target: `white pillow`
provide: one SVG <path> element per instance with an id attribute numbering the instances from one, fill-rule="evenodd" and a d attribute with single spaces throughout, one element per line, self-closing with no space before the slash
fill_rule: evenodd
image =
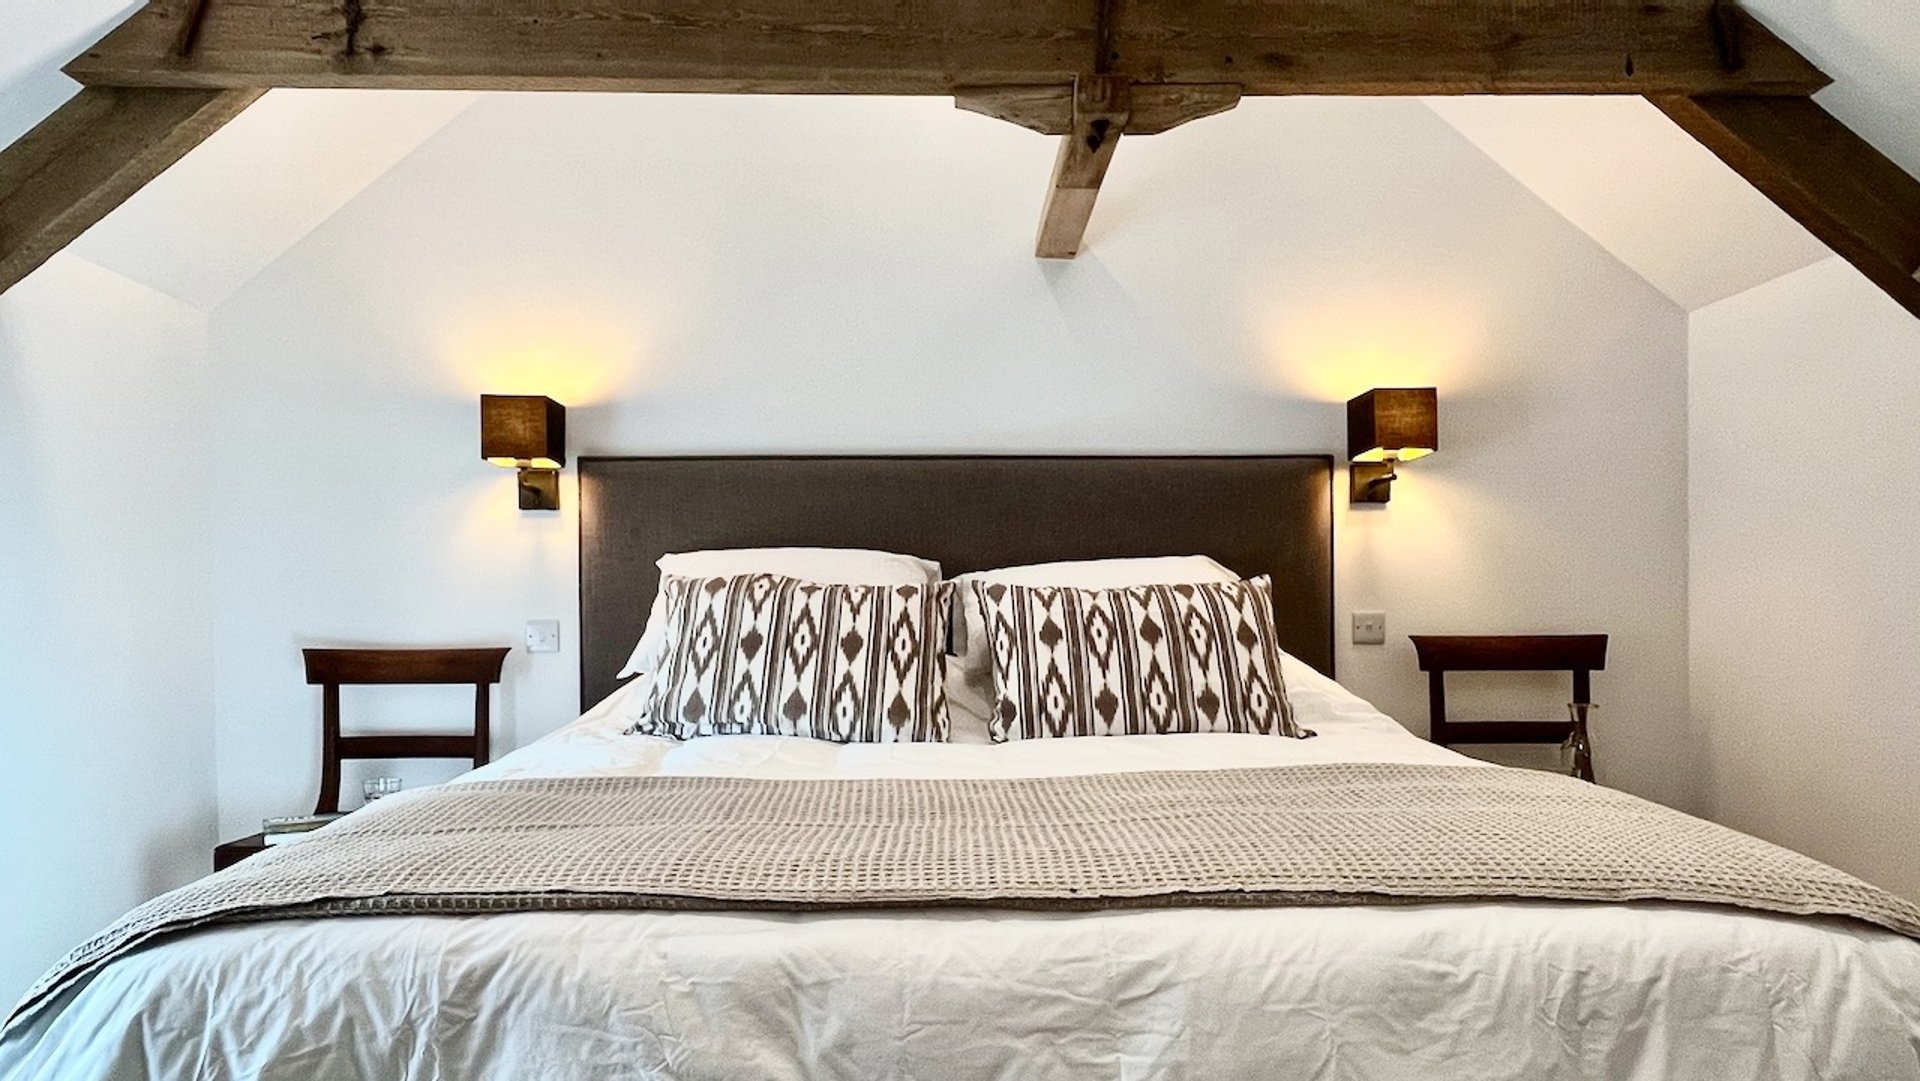
<path id="1" fill-rule="evenodd" d="M 745 574 L 764 573 L 828 584 L 857 585 L 933 585 L 941 580 L 940 564 L 908 555 L 860 549 L 786 547 L 708 550 L 666 554 L 656 562 L 661 573 L 693 578 L 727 577 Z M 664 594 L 657 592 L 641 637 L 618 679 L 654 670 L 665 655 L 667 623 Z"/>
<path id="2" fill-rule="evenodd" d="M 1209 557 L 1194 555 L 1057 562 L 1004 568 L 961 575 L 955 581 L 960 584 L 955 611 L 955 641 L 962 644 L 958 656 L 948 658 L 947 693 L 951 743 L 989 743 L 990 721 L 995 698 L 985 620 L 968 582 L 999 582 L 1016 585 L 1064 586 L 1088 589 L 1110 589 L 1136 585 L 1169 585 L 1239 581 L 1241 577 Z"/>

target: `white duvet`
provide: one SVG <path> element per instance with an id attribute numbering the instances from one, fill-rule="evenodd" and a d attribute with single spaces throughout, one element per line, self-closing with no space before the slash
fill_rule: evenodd
<path id="1" fill-rule="evenodd" d="M 725 1079 L 1501 1079 L 1920 1079 L 1920 944 L 1864 925 L 1685 906 L 1537 903 L 1239 910 L 1193 909 L 1077 914 L 980 913 L 819 915 L 576 913 L 315 920 L 223 927 L 162 943 L 121 960 L 0 1041 L 0 1078 L 245 1078 L 518 1079 L 551 1077 Z M 620 734 L 631 695 L 617 695 L 572 725 L 467 777 L 706 773 L 777 777 L 1023 776 L 1147 769 L 1233 767 L 1347 760 L 1460 763 L 1302 665 L 1288 665 L 1289 689 L 1313 740 L 1214 735 L 1034 741 L 1000 746 L 839 746 L 792 739 L 729 736 L 681 744 Z"/>

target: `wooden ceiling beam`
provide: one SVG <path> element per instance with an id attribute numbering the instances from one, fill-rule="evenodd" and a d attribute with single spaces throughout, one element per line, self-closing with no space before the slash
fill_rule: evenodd
<path id="1" fill-rule="evenodd" d="M 955 107 L 1000 119 L 1048 135 L 1066 135 L 1072 130 L 1075 92 L 1072 86 L 959 87 L 954 93 Z M 1190 121 L 1232 110 L 1241 100 L 1241 88 L 1233 84 L 1134 84 L 1130 88 L 1130 112 L 1126 133 L 1133 135 L 1159 134 Z"/>
<path id="2" fill-rule="evenodd" d="M 1129 123 L 1129 85 L 1123 77 L 1089 76 L 1080 80 L 1075 94 L 1072 127 L 1061 139 L 1036 242 L 1036 256 L 1048 259 L 1071 259 L 1078 253 L 1100 188 L 1120 140 Z"/>
<path id="3" fill-rule="evenodd" d="M 1384 0 L 1021 0 L 485 0 L 153 0 L 66 69 L 90 88 L 0 156 L 0 290 L 20 279 L 271 86 L 954 95 L 957 105 L 1063 138 L 1037 247 L 1044 257 L 1072 256 L 1079 244 L 1120 133 L 1150 134 L 1230 108 L 1245 94 L 1627 93 L 1645 95 L 1918 315 L 1920 308 L 1920 184 L 1807 99 L 1829 79 L 1728 0 L 1455 0 L 1405 4 Z"/>
<path id="4" fill-rule="evenodd" d="M 1916 316 L 1920 316 L 1920 179 L 1914 178 L 1809 98 L 1713 97 L 1655 97 L 1654 104 L 1786 212 Z"/>
<path id="5" fill-rule="evenodd" d="M 86 88 L 18 141 L 0 151 L 0 292 L 11 287 L 251 104 L 262 92 L 254 90 L 207 90 Z"/>
<path id="6" fill-rule="evenodd" d="M 1132 0 L 1106 5 L 1080 0 L 536 0 L 153 0 L 66 68 L 85 84 L 189 88 L 282 86 L 947 95 L 964 86 L 1069 86 L 1078 74 L 1111 72 L 1148 84 L 1232 84 L 1250 95 L 1317 94 L 1420 95 L 1465 93 L 1810 94 L 1829 82 L 1819 70 L 1724 0 L 1467 0 L 1415 4 L 1393 0 Z M 1111 8 L 1103 35 L 1098 11 Z"/>

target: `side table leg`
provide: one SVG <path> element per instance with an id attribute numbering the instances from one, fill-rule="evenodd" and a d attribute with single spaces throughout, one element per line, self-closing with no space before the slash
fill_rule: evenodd
<path id="1" fill-rule="evenodd" d="M 1572 727 L 1568 742 L 1572 755 L 1572 774 L 1582 780 L 1591 783 L 1595 783 L 1588 719 L 1589 714 L 1595 707 L 1590 703 L 1569 703 L 1569 710 Z"/>

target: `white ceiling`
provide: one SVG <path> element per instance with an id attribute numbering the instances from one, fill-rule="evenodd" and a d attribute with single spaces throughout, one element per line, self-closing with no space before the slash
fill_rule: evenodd
<path id="1" fill-rule="evenodd" d="M 473 97 L 465 94 L 363 91 L 335 92 L 281 90 L 271 92 L 69 247 L 70 252 L 196 307 L 209 311 L 465 109 Z M 58 69 L 140 6 L 138 0 L 0 0 L 0 146 L 15 140 L 79 89 Z"/>
<path id="2" fill-rule="evenodd" d="M 1681 307 L 1691 311 L 1827 258 L 1828 249 L 1644 99 L 1633 97 L 1468 97 L 1431 99 L 1426 103 L 1499 165 Z"/>
<path id="3" fill-rule="evenodd" d="M 1692 310 L 1804 267 L 1831 253 L 1647 103 L 1636 98 L 1430 98 L 1431 107 L 1541 198 L 1683 307 Z M 1816 100 L 1907 170 L 1920 177 L 1920 0 L 1746 0 L 1745 7 L 1836 80 Z"/>
<path id="4" fill-rule="evenodd" d="M 73 93 L 76 86 L 60 72 L 60 67 L 141 5 L 137 0 L 0 0 L 0 146 L 13 142 Z"/>
<path id="5" fill-rule="evenodd" d="M 205 310 L 215 306 L 445 125 L 472 99 L 465 94 L 275 91 L 76 243 L 75 253 Z M 1639 99 L 1526 98 L 1431 100 L 1431 107 L 1498 164 L 1682 307 L 1694 309 L 1812 263 L 1827 251 Z M 1748 8 L 1837 79 L 1818 100 L 1910 171 L 1920 176 L 1920 0 L 1748 0 Z M 0 34 L 0 144 L 14 140 L 76 89 L 58 67 L 138 6 L 128 0 L 4 0 L 7 33 Z"/>
<path id="6" fill-rule="evenodd" d="M 275 90 L 269 93 L 72 244 L 71 252 L 202 310 L 212 310 L 473 103 L 474 95 L 448 92 Z"/>

